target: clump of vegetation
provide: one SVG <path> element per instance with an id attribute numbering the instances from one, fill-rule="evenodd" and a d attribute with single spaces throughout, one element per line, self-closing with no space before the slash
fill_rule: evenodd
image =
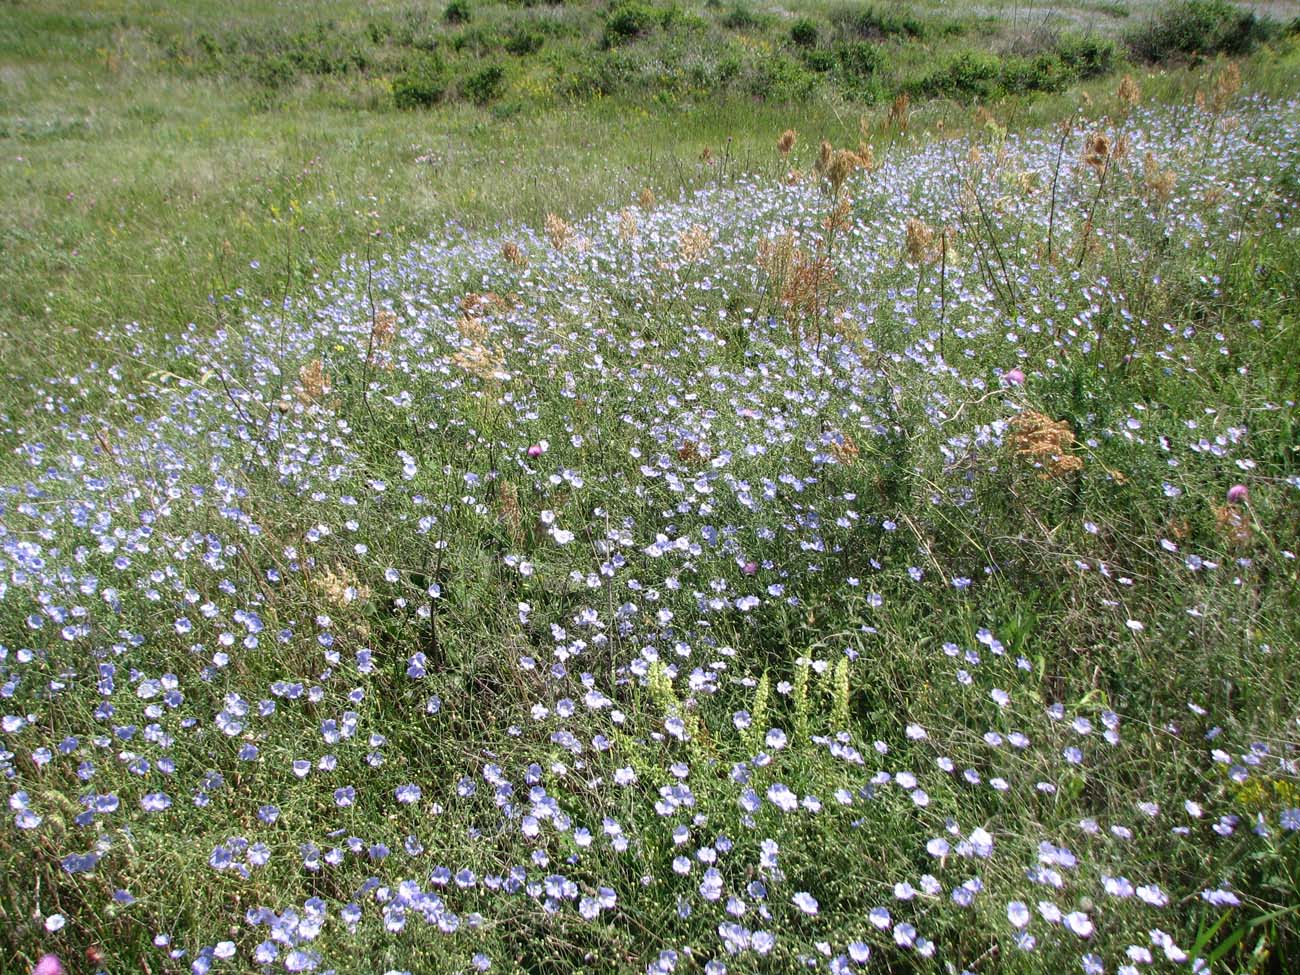
<path id="1" fill-rule="evenodd" d="M 392 92 L 395 106 L 400 109 L 428 108 L 442 100 L 448 89 L 447 72 L 441 59 L 434 55 L 425 55 L 412 58 L 404 69 L 392 80 Z"/>
<path id="2" fill-rule="evenodd" d="M 462 86 L 463 91 L 467 98 L 480 105 L 485 105 L 500 97 L 505 81 L 505 70 L 500 64 L 488 64 L 466 78 Z"/>
<path id="3" fill-rule="evenodd" d="M 790 28 L 790 37 L 792 42 L 799 47 L 809 48 L 815 46 L 819 39 L 819 30 L 816 22 L 809 18 L 798 18 Z"/>
<path id="4" fill-rule="evenodd" d="M 1259 17 L 1254 11 L 1237 5 L 1227 0 L 1168 0 L 1147 23 L 1130 33 L 1128 43 L 1137 58 L 1150 62 L 1165 61 L 1175 57 L 1212 56 L 1217 54 L 1242 55 L 1276 34 L 1276 25 Z"/>
<path id="5" fill-rule="evenodd" d="M 469 0 L 451 0 L 443 11 L 443 18 L 446 23 L 453 25 L 462 25 L 468 23 L 472 18 L 473 10 Z"/>

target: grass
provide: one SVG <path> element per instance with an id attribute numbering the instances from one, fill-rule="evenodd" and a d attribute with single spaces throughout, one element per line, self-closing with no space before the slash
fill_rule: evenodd
<path id="1" fill-rule="evenodd" d="M 459 96 L 461 51 L 440 62 L 452 96 L 426 111 L 398 110 L 378 68 L 296 72 L 272 88 L 255 68 L 176 62 L 200 41 L 292 37 L 295 8 L 249 3 L 5 8 L 4 406 L 0 406 L 0 740 L 11 822 L 0 828 L 0 969 L 22 971 L 53 950 L 74 970 L 717 971 L 877 970 L 1055 972 L 1186 954 L 1227 972 L 1280 972 L 1300 948 L 1296 528 L 1300 490 L 1297 329 L 1295 41 L 1280 32 L 1245 62 L 1183 60 L 1086 82 L 973 104 L 939 98 L 893 109 L 825 85 L 793 104 L 689 92 L 565 101 L 508 92 L 487 108 Z M 1014 40 L 1020 21 L 916 4 L 878 26 L 904 89 L 945 56 Z M 582 25 L 590 51 L 604 51 L 605 11 L 579 6 L 424 12 L 437 49 L 457 32 L 543 13 Z M 724 7 L 682 12 L 769 41 L 782 33 L 777 14 Z M 319 8 L 348 37 L 413 7 Z M 610 46 L 647 59 L 673 38 L 653 17 L 645 36 Z M 808 5 L 817 44 L 830 43 L 835 10 Z M 366 40 L 365 58 L 409 57 L 406 43 Z M 1107 9 L 1116 37 L 1148 11 Z M 774 148 L 784 128 L 799 130 L 787 157 Z"/>
<path id="2" fill-rule="evenodd" d="M 0 23 L 6 82 L 0 109 L 4 186 L 0 326 L 17 352 L 5 359 L 11 377 L 30 375 L 74 357 L 84 335 L 109 323 L 135 319 L 157 335 L 222 315 L 209 296 L 232 295 L 265 301 L 317 279 L 374 232 L 396 242 L 438 231 L 447 220 L 479 228 L 507 218 L 538 221 L 550 210 L 574 215 L 627 198 L 645 186 L 668 195 L 715 180 L 719 170 L 694 163 L 707 147 L 740 171 L 769 156 L 770 133 L 792 124 L 834 139 L 848 138 L 864 109 L 860 92 L 831 85 L 797 95 L 772 91 L 767 102 L 738 91 L 719 99 L 684 81 L 685 66 L 670 69 L 665 90 L 637 82 L 638 96 L 557 101 L 551 81 L 535 90 L 512 68 L 504 100 L 489 112 L 459 101 L 428 113 L 395 111 L 389 87 L 425 31 L 438 57 L 450 64 L 461 57 L 450 44 L 466 28 L 413 6 L 315 6 L 312 25 L 303 25 L 292 6 L 248 2 L 234 5 L 114 3 L 91 6 L 9 4 Z M 959 94 L 1001 87 L 1001 72 L 986 76 L 961 64 L 930 75 L 937 54 L 996 43 L 1005 17 L 979 28 L 967 13 L 948 18 L 920 6 L 910 20 L 867 11 L 887 28 L 880 93 L 920 84 L 918 91 Z M 475 5 L 471 24 L 510 34 L 507 24 L 541 18 L 575 22 L 569 48 L 534 52 L 570 77 L 599 50 L 600 9 L 585 6 L 529 8 Z M 265 61 L 286 58 L 282 51 L 360 50 L 365 66 L 303 63 L 268 88 Z M 779 25 L 759 18 L 737 35 L 756 39 L 758 53 L 788 46 Z M 841 8 L 811 9 L 827 41 L 847 28 Z M 670 30 L 623 53 L 652 61 L 676 35 Z M 705 10 L 725 35 L 733 10 Z M 465 50 L 465 64 L 478 65 L 479 54 Z M 802 66 L 785 80 L 811 78 Z"/>

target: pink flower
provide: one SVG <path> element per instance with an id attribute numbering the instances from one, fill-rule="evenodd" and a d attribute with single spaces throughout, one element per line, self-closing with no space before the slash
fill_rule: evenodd
<path id="1" fill-rule="evenodd" d="M 1237 504 L 1248 502 L 1248 488 L 1243 484 L 1235 484 L 1228 489 L 1227 496 L 1228 503 Z"/>
<path id="2" fill-rule="evenodd" d="M 1023 385 L 1026 380 L 1026 377 L 1023 371 L 1017 367 L 1006 372 L 1003 376 L 1004 383 L 1010 385 Z"/>
<path id="3" fill-rule="evenodd" d="M 531 458 L 535 458 L 539 456 L 543 453 L 543 447 L 539 444 L 533 444 L 527 448 L 527 455 Z"/>
<path id="4" fill-rule="evenodd" d="M 63 975 L 64 969 L 59 958 L 53 954 L 45 954 L 37 963 L 32 971 L 32 975 Z"/>
<path id="5" fill-rule="evenodd" d="M 751 576 L 757 573 L 758 569 L 757 563 L 753 561 L 747 561 L 742 568 L 742 572 L 747 576 Z"/>

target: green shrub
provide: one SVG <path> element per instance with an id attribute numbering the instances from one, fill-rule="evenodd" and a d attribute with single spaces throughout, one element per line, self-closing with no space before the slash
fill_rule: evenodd
<path id="1" fill-rule="evenodd" d="M 755 66 L 755 72 L 749 80 L 748 89 L 751 94 L 766 101 L 785 103 L 801 101 L 809 97 L 818 88 L 819 78 L 798 61 L 781 55 L 761 59 Z"/>
<path id="2" fill-rule="evenodd" d="M 430 107 L 443 99 L 447 87 L 445 70 L 440 59 L 425 55 L 417 58 L 408 64 L 407 68 L 393 79 L 392 88 L 395 107 L 401 109 L 412 109 Z"/>
<path id="3" fill-rule="evenodd" d="M 790 32 L 791 41 L 798 46 L 807 48 L 815 46 L 818 42 L 819 34 L 816 22 L 809 18 L 798 18 L 791 27 Z"/>
<path id="4" fill-rule="evenodd" d="M 742 2 L 737 2 L 721 20 L 722 26 L 728 29 L 738 31 L 751 31 L 760 29 L 766 26 L 771 20 L 769 16 L 757 13 L 747 4 Z"/>
<path id="5" fill-rule="evenodd" d="M 877 6 L 861 6 L 855 5 L 840 8 L 832 12 L 831 19 L 844 34 L 864 39 L 875 40 L 894 38 L 922 39 L 935 33 L 952 32 L 947 25 L 940 25 L 922 19 L 909 10 L 888 8 Z"/>
<path id="6" fill-rule="evenodd" d="M 443 15 L 444 21 L 449 24 L 461 24 L 466 23 L 472 18 L 472 8 L 467 0 L 452 0 L 445 9 Z"/>
<path id="7" fill-rule="evenodd" d="M 1008 93 L 1022 93 L 1035 91 L 1056 92 L 1065 89 L 1074 79 L 1074 74 L 1057 56 L 1050 54 L 1041 54 L 1033 58 L 1009 58 L 1004 61 L 1001 76 L 1001 85 Z"/>
<path id="8" fill-rule="evenodd" d="M 1253 11 L 1241 8 L 1225 0 L 1171 0 L 1158 10 L 1150 21 L 1129 35 L 1128 43 L 1135 56 L 1149 62 L 1164 61 L 1172 58 L 1219 54 L 1238 55 L 1249 52 L 1259 43 L 1275 35 L 1277 31 L 1276 23 L 1258 17 Z"/>
<path id="9" fill-rule="evenodd" d="M 854 41 L 837 45 L 835 53 L 842 77 L 852 81 L 862 81 L 875 77 L 884 66 L 886 58 L 879 46 L 864 41 Z"/>
<path id="10" fill-rule="evenodd" d="M 803 62 L 809 70 L 823 74 L 833 71 L 836 67 L 838 62 L 834 51 L 823 49 L 812 49 L 803 51 L 802 58 Z"/>
<path id="11" fill-rule="evenodd" d="M 481 57 L 497 50 L 503 46 L 504 40 L 498 32 L 490 28 L 481 26 L 466 28 L 451 39 L 451 47 L 458 52 L 468 52 Z"/>
<path id="12" fill-rule="evenodd" d="M 989 98 L 1001 92 L 1001 62 L 995 55 L 966 51 L 953 57 L 946 63 L 921 79 L 915 86 L 920 94 L 944 96 L 954 98 Z"/>
<path id="13" fill-rule="evenodd" d="M 1114 40 L 1090 34 L 1065 34 L 1058 39 L 1055 45 L 1055 53 L 1065 67 L 1077 78 L 1085 80 L 1105 75 L 1114 70 L 1121 58 L 1120 47 Z"/>
<path id="14" fill-rule="evenodd" d="M 462 92 L 465 97 L 482 106 L 498 99 L 504 87 L 505 73 L 503 66 L 496 64 L 490 64 L 478 70 L 466 78 L 462 84 Z"/>
<path id="15" fill-rule="evenodd" d="M 291 83 L 295 78 L 297 73 L 293 65 L 288 58 L 278 55 L 260 59 L 253 63 L 252 77 L 258 85 L 269 90 L 277 90 Z"/>
<path id="16" fill-rule="evenodd" d="M 508 53 L 518 56 L 527 56 L 540 50 L 544 42 L 544 38 L 540 32 L 521 27 L 508 36 L 504 44 L 504 48 Z"/>
<path id="17" fill-rule="evenodd" d="M 675 17 L 675 11 L 670 8 L 661 8 L 636 0 L 625 0 L 612 9 L 606 17 L 605 30 L 605 46 L 612 46 L 632 40 L 649 32 L 653 27 L 666 25 Z"/>

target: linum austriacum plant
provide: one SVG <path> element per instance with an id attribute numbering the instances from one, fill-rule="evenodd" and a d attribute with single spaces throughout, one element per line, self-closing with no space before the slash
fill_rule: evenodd
<path id="1" fill-rule="evenodd" d="M 1295 272 L 1297 106 L 1237 92 L 1226 65 L 1202 105 L 1144 106 L 1133 87 L 1081 108 L 1070 129 L 1015 133 L 989 115 L 976 132 L 873 158 L 869 135 L 906 117 L 866 124 L 859 149 L 804 152 L 792 130 L 776 143 L 785 179 L 747 178 L 688 197 L 488 234 L 448 232 L 398 254 L 352 258 L 316 293 L 250 312 L 238 328 L 173 336 L 179 366 L 144 389 L 127 388 L 110 353 L 139 340 L 133 325 L 114 326 L 77 374 L 44 383 L 41 416 L 8 429 L 23 466 L 0 491 L 0 730 L 8 805 L 3 860 L 8 954 L 21 971 L 47 953 L 109 971 L 349 971 L 361 957 L 377 971 L 922 972 L 1252 971 L 1297 951 L 1296 427 L 1287 302 Z M 113 410 L 86 408 L 105 389 Z"/>

